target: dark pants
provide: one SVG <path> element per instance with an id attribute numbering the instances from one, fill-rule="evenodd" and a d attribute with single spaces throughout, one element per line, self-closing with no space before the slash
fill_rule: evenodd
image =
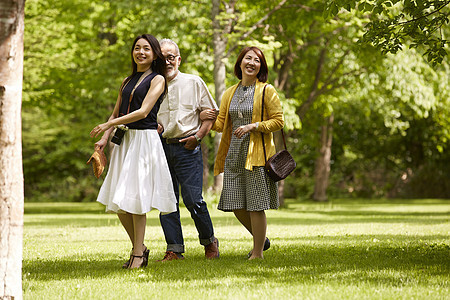
<path id="1" fill-rule="evenodd" d="M 184 204 L 189 211 L 199 234 L 200 244 L 207 245 L 214 241 L 214 234 L 212 222 L 208 211 L 206 202 L 203 201 L 202 193 L 203 175 L 203 163 L 200 145 L 193 150 L 188 150 L 184 148 L 185 143 L 179 143 L 167 144 L 163 138 L 162 141 L 172 178 L 175 195 L 179 203 L 179 192 L 181 186 L 181 193 Z M 160 214 L 160 220 L 164 233 L 167 244 L 167 251 L 171 251 L 179 253 L 184 253 L 184 242 L 181 225 L 179 207 L 176 212 L 168 214 Z"/>

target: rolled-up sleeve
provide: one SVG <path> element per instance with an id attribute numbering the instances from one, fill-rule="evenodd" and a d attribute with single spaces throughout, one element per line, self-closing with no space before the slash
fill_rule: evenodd
<path id="1" fill-rule="evenodd" d="M 204 81 L 199 77 L 198 86 L 199 84 L 200 95 L 199 99 L 200 99 L 199 107 L 201 112 L 202 111 L 208 109 L 218 109 L 217 105 L 209 91 Z"/>

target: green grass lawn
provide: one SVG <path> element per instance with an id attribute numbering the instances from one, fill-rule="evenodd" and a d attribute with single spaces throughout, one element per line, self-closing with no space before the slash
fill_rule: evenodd
<path id="1" fill-rule="evenodd" d="M 98 203 L 25 203 L 23 281 L 24 299 L 450 299 L 449 292 L 450 245 L 449 232 L 450 200 L 418 200 L 334 200 L 327 203 L 297 202 L 287 201 L 287 207 L 276 211 L 268 211 L 268 233 L 272 246 L 265 254 L 265 260 L 247 261 L 246 256 L 252 245 L 252 238 L 230 213 L 219 212 L 214 203 L 208 203 L 216 234 L 220 241 L 220 259 L 209 261 L 204 258 L 204 249 L 199 244 L 195 227 L 186 209 L 182 207 L 182 221 L 186 247 L 185 260 L 162 263 L 154 262 L 164 256 L 165 243 L 157 212 L 153 211 L 148 214 L 147 229 L 145 242 L 150 251 L 150 262 L 146 269 L 124 270 L 120 267 L 128 257 L 131 246 L 116 216 L 103 213 L 104 208 Z"/>

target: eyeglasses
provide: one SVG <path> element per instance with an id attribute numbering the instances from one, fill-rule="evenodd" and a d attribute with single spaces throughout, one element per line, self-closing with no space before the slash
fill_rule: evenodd
<path id="1" fill-rule="evenodd" d="M 171 55 L 167 55 L 169 56 L 165 57 L 166 61 L 171 62 L 171 63 L 175 61 L 176 58 L 180 56 L 181 55 L 175 55 L 177 56 Z"/>

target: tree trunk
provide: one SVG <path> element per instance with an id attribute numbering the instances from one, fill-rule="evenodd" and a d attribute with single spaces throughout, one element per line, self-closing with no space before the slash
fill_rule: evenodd
<path id="1" fill-rule="evenodd" d="M 318 87 L 324 66 L 325 66 L 325 62 L 326 58 L 327 50 L 328 49 L 324 48 L 320 51 L 319 58 L 316 68 L 315 77 L 312 85 L 311 90 L 306 101 L 302 103 L 300 107 L 297 109 L 297 113 L 301 119 L 303 119 L 313 102 L 318 98 L 319 94 Z"/>
<path id="2" fill-rule="evenodd" d="M 23 211 L 24 204 L 21 138 L 21 108 L 23 65 L 23 42 L 24 20 L 24 0 L 0 0 L 0 138 L 0 299 L 22 299 L 22 273 Z"/>
<path id="3" fill-rule="evenodd" d="M 226 74 L 226 67 L 224 61 L 226 53 L 226 48 L 228 40 L 225 35 L 228 31 L 221 28 L 220 21 L 217 17 L 220 13 L 220 0 L 212 0 L 212 23 L 214 32 L 213 37 L 214 63 L 214 68 L 213 72 L 215 85 L 215 99 L 219 107 L 220 106 L 220 102 L 223 94 L 226 88 L 225 84 Z M 221 191 L 223 183 L 223 174 L 214 177 L 214 191 Z M 219 146 L 222 134 L 217 132 L 214 139 L 214 143 L 215 155 L 217 155 L 218 147 Z M 234 5 L 226 9 L 229 10 L 234 11 Z"/>
<path id="4" fill-rule="evenodd" d="M 334 115 L 332 114 L 326 118 L 326 124 L 322 126 L 321 131 L 320 146 L 319 155 L 316 160 L 315 169 L 315 184 L 314 189 L 313 200 L 318 201 L 327 201 L 326 190 L 328 186 L 330 171 L 331 150 L 332 140 L 332 127 L 334 120 Z"/>
<path id="5" fill-rule="evenodd" d="M 275 60 L 274 67 L 277 72 L 277 76 L 274 81 L 274 84 L 276 88 L 281 90 L 285 92 L 286 98 L 289 98 L 288 93 L 289 93 L 289 89 L 290 71 L 293 65 L 294 61 L 294 53 L 289 50 L 289 52 L 285 54 L 280 54 L 280 59 L 276 59 L 274 54 L 274 62 Z M 279 61 L 284 61 L 281 65 Z"/>

